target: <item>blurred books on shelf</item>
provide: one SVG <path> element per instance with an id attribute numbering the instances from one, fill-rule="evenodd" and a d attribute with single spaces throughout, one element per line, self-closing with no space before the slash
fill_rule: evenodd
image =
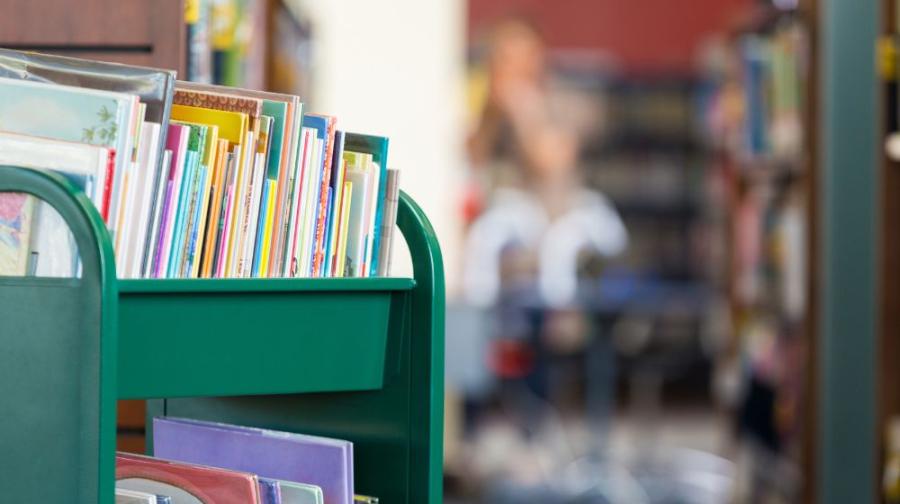
<path id="1" fill-rule="evenodd" d="M 103 217 L 112 235 L 119 276 L 123 278 L 179 278 L 375 276 L 388 273 L 397 194 L 396 172 L 388 169 L 388 142 L 387 138 L 338 131 L 336 117 L 307 114 L 299 96 L 175 81 L 171 72 L 1 51 L 0 69 L 20 64 L 52 66 L 52 83 L 38 70 L 0 77 L 0 140 L 5 147 L 0 162 L 60 172 L 85 191 Z M 15 195 L 3 195 L 4 219 L 1 273 L 61 276 L 76 274 L 74 247 L 64 247 L 65 230 L 51 230 L 52 214 Z M 91 68 L 89 79 L 81 75 L 80 68 Z"/>
<path id="2" fill-rule="evenodd" d="M 760 443 L 768 457 L 790 468 L 799 465 L 798 447 L 805 443 L 803 404 L 807 399 L 809 325 L 810 221 L 810 164 L 812 132 L 808 128 L 811 46 L 809 30 L 804 17 L 795 11 L 768 10 L 761 7 L 763 13 L 717 48 L 709 60 L 708 77 L 698 112 L 712 159 L 710 185 L 717 207 L 716 225 L 730 240 L 725 254 L 724 275 L 719 286 L 729 299 L 732 340 L 725 360 L 740 369 L 743 392 L 736 413 L 742 439 Z M 782 492 L 781 484 L 771 483 L 758 488 L 761 494 Z M 799 476 L 793 476 L 785 487 L 800 488 Z"/>
<path id="3" fill-rule="evenodd" d="M 308 96 L 310 91 L 309 82 L 311 54 L 311 31 L 309 23 L 298 9 L 281 0 L 189 0 L 185 3 L 186 45 L 186 81 L 255 89 L 265 89 L 292 94 Z"/>

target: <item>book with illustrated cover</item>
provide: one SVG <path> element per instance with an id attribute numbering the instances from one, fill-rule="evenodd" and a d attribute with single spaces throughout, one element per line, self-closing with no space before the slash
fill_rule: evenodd
<path id="1" fill-rule="evenodd" d="M 0 276 L 24 276 L 28 271 L 29 245 L 33 214 L 34 198 L 22 193 L 0 193 Z"/>
<path id="2" fill-rule="evenodd" d="M 133 146 L 132 134 L 137 111 L 137 97 L 133 95 L 5 78 L 0 78 L 0 130 L 61 140 L 93 144 L 115 149 L 115 166 L 112 185 L 113 198 L 110 203 L 108 225 L 115 241 L 116 225 L 115 218 L 118 211 L 118 201 L 123 173 L 130 165 Z"/>
<path id="3" fill-rule="evenodd" d="M 211 467 L 171 461 L 131 454 L 119 453 L 116 458 L 116 487 L 121 489 L 168 496 L 172 499 L 172 504 L 260 504 L 258 477 L 253 474 Z"/>
<path id="4" fill-rule="evenodd" d="M 347 441 L 328 438 L 179 418 L 158 417 L 153 420 L 153 447 L 155 456 L 197 464 L 207 464 L 256 474 L 260 477 L 296 482 L 319 486 L 323 492 L 325 504 L 351 504 L 353 497 L 353 444 Z"/>
<path id="5" fill-rule="evenodd" d="M 76 272 L 77 248 L 68 226 L 59 214 L 54 209 L 30 196 L 21 204 L 19 194 L 0 194 L 0 205 L 4 205 L 4 235 L 0 240 L 4 247 L 15 247 L 15 254 L 17 267 L 7 270 L 9 262 L 0 271 L 10 271 L 17 275 L 28 274 L 51 277 L 72 277 Z M 10 133 L 0 131 L 0 164 L 54 171 L 64 176 L 77 187 L 82 189 L 98 208 L 102 207 L 109 190 L 111 148 Z M 17 218 L 13 217 L 13 208 L 23 213 Z M 9 257 L 10 248 L 2 256 Z M 21 225 L 27 225 L 22 229 L 17 228 Z M 27 240 L 20 243 L 20 237 Z M 15 236 L 5 234 L 15 232 Z"/>
<path id="6" fill-rule="evenodd" d="M 175 84 L 175 72 L 170 70 L 81 59 L 41 53 L 16 51 L 0 48 L 0 77 L 25 80 L 128 94 L 137 96 L 146 107 L 145 121 L 158 124 L 163 132 L 167 130 Z M 157 146 L 155 159 L 160 160 L 163 154 L 163 143 Z"/>

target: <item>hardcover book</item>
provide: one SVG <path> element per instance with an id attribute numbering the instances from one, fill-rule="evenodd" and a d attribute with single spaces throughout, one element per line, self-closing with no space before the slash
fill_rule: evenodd
<path id="1" fill-rule="evenodd" d="M 0 48 L 0 77 L 10 78 L 122 93 L 138 96 L 142 104 L 146 104 L 146 121 L 159 124 L 162 132 L 167 131 L 171 105 L 175 84 L 175 72 L 169 70 L 95 61 L 40 53 L 15 51 Z M 155 159 L 162 160 L 163 148 L 161 143 L 157 148 Z"/>
<path id="2" fill-rule="evenodd" d="M 119 194 L 123 172 L 130 164 L 133 146 L 132 128 L 137 108 L 137 97 L 126 94 L 12 79 L 0 78 L 0 130 L 61 140 L 86 143 L 114 148 L 116 161 L 112 190 L 113 195 Z M 118 203 L 114 197 L 111 203 L 109 225 L 114 234 L 116 227 L 115 218 L 118 212 Z"/>
<path id="3" fill-rule="evenodd" d="M 16 194 L 0 194 L 0 204 L 3 208 L 0 231 L 0 273 L 19 275 L 30 274 L 51 277 L 71 277 L 76 273 L 77 249 L 68 226 L 59 214 L 49 206 L 29 196 L 23 201 L 24 196 Z M 49 170 L 59 173 L 85 192 L 100 212 L 108 195 L 109 161 L 114 152 L 110 149 L 103 147 L 10 133 L 0 132 L 0 163 L 28 168 Z M 11 266 L 10 258 L 15 258 L 15 267 Z"/>

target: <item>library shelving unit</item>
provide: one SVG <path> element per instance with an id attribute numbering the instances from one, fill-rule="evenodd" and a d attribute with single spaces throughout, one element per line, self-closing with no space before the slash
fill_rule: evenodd
<path id="1" fill-rule="evenodd" d="M 391 503 L 440 503 L 442 499 L 442 433 L 444 338 L 444 280 L 440 248 L 427 218 L 411 198 L 401 193 L 397 224 L 411 250 L 414 278 L 117 280 L 112 249 L 104 223 L 87 198 L 60 177 L 47 173 L 0 165 L 0 192 L 28 193 L 52 205 L 69 225 L 80 253 L 81 273 L 79 278 L 0 277 L 0 395 L 0 486 L 3 502 L 113 503 L 116 399 L 147 399 L 149 415 L 179 416 L 336 437 L 354 442 L 355 490 Z"/>
<path id="2" fill-rule="evenodd" d="M 785 370 L 775 379 L 763 377 L 772 394 L 772 411 L 766 414 L 778 446 L 771 453 L 797 469 L 790 484 L 771 485 L 767 492 L 786 492 L 790 501 L 817 502 L 818 461 L 819 331 L 820 204 L 819 137 L 819 48 L 820 0 L 798 0 L 794 2 L 757 1 L 729 36 L 734 49 L 743 52 L 740 70 L 727 66 L 719 77 L 741 91 L 740 114 L 718 112 L 731 122 L 711 121 L 715 141 L 711 146 L 718 184 L 714 205 L 717 209 L 717 223 L 726 240 L 727 259 L 719 288 L 728 293 L 733 337 L 728 350 L 745 362 L 763 358 Z M 779 350 L 767 358 L 759 351 L 762 334 Z M 779 48 L 775 57 L 770 48 Z"/>

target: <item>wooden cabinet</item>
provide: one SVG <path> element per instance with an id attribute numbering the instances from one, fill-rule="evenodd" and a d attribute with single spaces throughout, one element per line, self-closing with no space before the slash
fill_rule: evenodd
<path id="1" fill-rule="evenodd" d="M 184 10 L 183 0 L 0 0 L 0 7 L 6 15 L 0 16 L 0 47 L 31 50 L 108 61 L 173 69 L 183 72 L 185 60 L 185 32 L 183 20 Z"/>

